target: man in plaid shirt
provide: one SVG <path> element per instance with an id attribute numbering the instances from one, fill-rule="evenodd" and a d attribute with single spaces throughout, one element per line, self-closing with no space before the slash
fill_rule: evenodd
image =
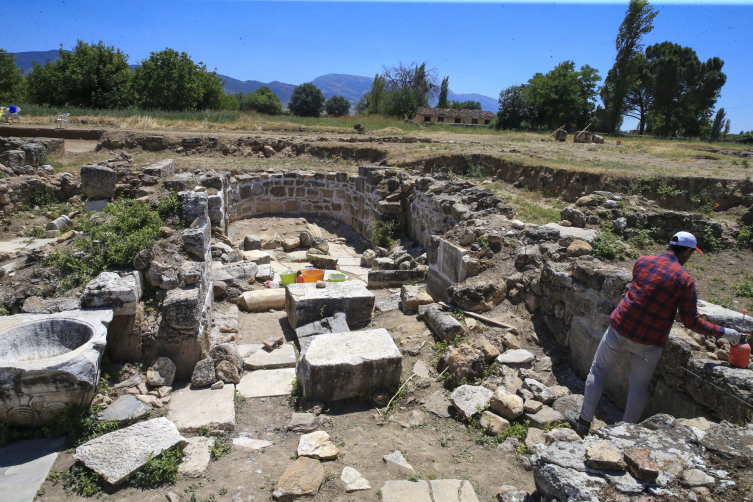
<path id="1" fill-rule="evenodd" d="M 739 342 L 740 335 L 737 331 L 712 324 L 700 318 L 697 309 L 697 296 L 694 281 L 683 267 L 697 249 L 697 242 L 694 236 L 687 232 L 679 232 L 670 240 L 668 253 L 657 256 L 642 256 L 636 261 L 630 288 L 610 317 L 610 325 L 603 336 L 595 355 L 586 384 L 583 404 L 580 415 L 570 410 L 566 414 L 567 420 L 582 437 L 588 433 L 608 375 L 617 363 L 626 357 L 630 357 L 629 391 L 623 421 L 636 424 L 642 413 L 648 397 L 649 385 L 655 368 L 661 356 L 678 310 L 683 324 L 693 331 L 707 336 L 724 337 L 733 345 Z"/>

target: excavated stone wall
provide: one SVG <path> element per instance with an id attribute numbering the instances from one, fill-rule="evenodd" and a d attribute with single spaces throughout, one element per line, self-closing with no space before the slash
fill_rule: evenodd
<path id="1" fill-rule="evenodd" d="M 678 418 L 692 418 L 700 416 L 740 423 L 747 421 L 750 410 L 743 403 L 753 400 L 753 373 L 748 369 L 731 368 L 718 357 L 724 358 L 725 341 L 706 338 L 678 327 L 672 331 L 652 381 L 651 397 L 644 414 L 668 413 Z M 527 301 L 528 307 L 539 312 L 559 343 L 568 348 L 570 361 L 577 373 L 583 378 L 587 376 L 599 343 L 609 323 L 609 317 L 629 286 L 633 275 L 629 271 L 608 265 L 594 259 L 581 259 L 571 262 L 548 262 L 544 264 L 540 277 L 532 282 Z M 622 408 L 626 403 L 628 391 L 629 359 L 625 358 L 608 377 L 605 393 Z M 699 301 L 699 312 L 710 321 L 724 326 L 741 328 L 741 315 L 714 305 Z"/>

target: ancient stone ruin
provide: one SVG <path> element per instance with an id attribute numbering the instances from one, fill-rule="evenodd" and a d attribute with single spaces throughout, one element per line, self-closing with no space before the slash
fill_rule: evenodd
<path id="1" fill-rule="evenodd" d="M 0 182 L 0 203 L 6 216 L 20 210 L 41 189 L 61 202 L 77 201 L 82 209 L 52 218 L 41 242 L 15 243 L 0 269 L 0 284 L 11 315 L 0 317 L 0 422 L 33 428 L 56 421 L 71 405 L 97 406 L 96 419 L 114 430 L 78 444 L 69 462 L 98 475 L 114 491 L 157 456 L 183 451 L 179 480 L 200 479 L 225 447 L 239 465 L 256 465 L 261 451 L 283 466 L 265 484 L 266 496 L 285 501 L 307 496 L 339 501 L 337 491 L 390 501 L 500 501 L 745 500 L 743 475 L 753 459 L 753 426 L 749 424 L 753 391 L 753 368 L 735 368 L 726 363 L 730 347 L 725 341 L 705 339 L 676 324 L 655 374 L 641 424 L 618 422 L 627 397 L 627 364 L 611 374 L 592 434 L 583 439 L 563 424 L 565 411 L 581 409 L 583 383 L 610 315 L 631 282 L 631 270 L 597 260 L 592 253 L 602 221 L 625 220 L 624 231 L 648 220 L 659 237 L 685 227 L 724 240 L 726 235 L 713 219 L 670 212 L 616 215 L 621 195 L 601 191 L 562 210 L 562 222 L 539 226 L 516 219 L 516 209 L 492 189 L 429 167 L 417 170 L 361 165 L 357 173 L 297 171 L 238 173 L 200 169 L 178 172 L 170 159 L 138 167 L 127 154 L 81 168 L 80 174 L 31 174 L 15 165 L 33 161 L 35 146 L 10 141 L 0 158 L 15 174 Z M 107 267 L 78 287 L 53 293 L 65 277 L 49 263 L 58 250 L 74 248 L 90 227 L 81 222 L 111 223 L 121 200 L 134 201 L 163 219 L 151 242 L 126 263 Z M 433 467 L 404 452 L 414 436 L 435 451 L 475 433 L 479 470 L 504 461 L 518 482 L 487 484 L 459 478 L 441 455 Z M 700 315 L 723 326 L 745 330 L 742 314 L 702 301 Z M 202 139 L 173 148 L 213 149 L 213 143 Z M 371 436 L 394 436 L 394 447 L 377 446 Z M 379 454 L 374 464 L 362 459 L 364 443 Z M 247 148 L 294 148 L 288 144 L 254 145 Z M 337 466 L 337 488 L 325 473 Z M 451 453 L 461 463 L 470 446 Z M 154 138 L 142 147 L 166 149 Z M 433 433 L 459 421 L 464 427 Z"/>

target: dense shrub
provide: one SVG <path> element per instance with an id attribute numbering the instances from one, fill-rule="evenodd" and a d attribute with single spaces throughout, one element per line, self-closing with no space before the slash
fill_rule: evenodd
<path id="1" fill-rule="evenodd" d="M 150 248 L 161 235 L 162 220 L 158 211 L 154 210 L 145 202 L 132 200 L 121 200 L 106 206 L 102 213 L 92 213 L 86 221 L 80 225 L 83 235 L 76 240 L 74 249 L 53 251 L 45 259 L 44 265 L 56 268 L 65 274 L 59 287 L 65 290 L 84 284 L 104 270 L 128 266 L 139 251 Z"/>
<path id="2" fill-rule="evenodd" d="M 290 112 L 297 116 L 308 117 L 319 117 L 324 109 L 325 103 L 325 99 L 320 89 L 313 84 L 309 83 L 304 83 L 295 88 L 291 96 L 289 106 Z"/>
<path id="3" fill-rule="evenodd" d="M 342 116 L 349 115 L 350 108 L 350 104 L 348 100 L 342 96 L 333 96 L 326 101 L 325 108 L 328 116 L 338 117 Z"/>

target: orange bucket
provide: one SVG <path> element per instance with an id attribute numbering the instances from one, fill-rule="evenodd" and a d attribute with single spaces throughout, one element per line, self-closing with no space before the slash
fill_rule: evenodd
<path id="1" fill-rule="evenodd" d="M 324 271 L 317 269 L 308 269 L 302 271 L 303 281 L 305 283 L 315 283 L 318 281 L 324 281 Z"/>
<path id="2" fill-rule="evenodd" d="M 616 143 L 618 146 L 621 145 L 621 140 L 617 140 Z"/>

